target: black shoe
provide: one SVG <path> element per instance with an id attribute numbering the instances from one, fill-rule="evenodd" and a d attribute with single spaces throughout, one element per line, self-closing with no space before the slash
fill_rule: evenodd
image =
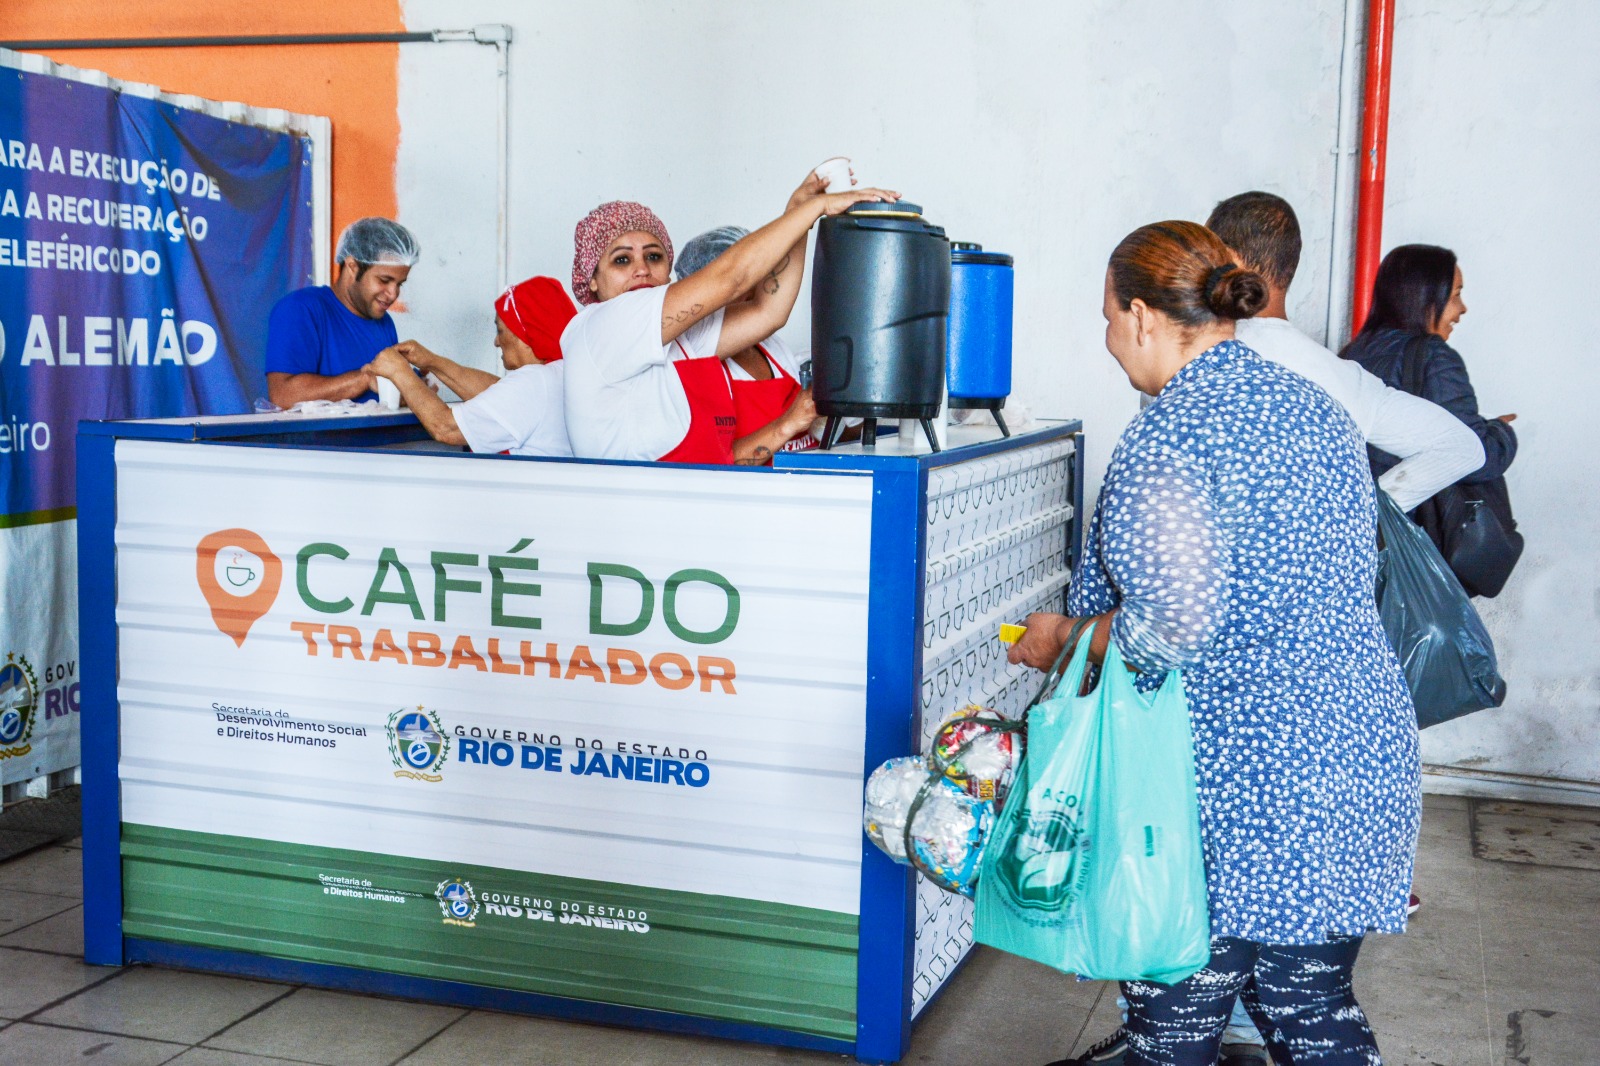
<path id="1" fill-rule="evenodd" d="M 1222 1047 L 1218 1066 L 1273 1066 L 1272 1059 L 1264 1046 L 1253 1044 L 1227 1044 Z"/>
<path id="2" fill-rule="evenodd" d="M 1128 1047 L 1127 1034 L 1124 1028 L 1119 1026 L 1115 1031 L 1092 1046 L 1083 1055 L 1054 1061 L 1046 1066 L 1121 1066 Z"/>

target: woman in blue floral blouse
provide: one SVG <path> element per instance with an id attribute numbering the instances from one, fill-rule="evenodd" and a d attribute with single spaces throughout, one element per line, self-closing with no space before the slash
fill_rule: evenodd
<path id="1" fill-rule="evenodd" d="M 1409 694 L 1374 605 L 1375 497 L 1361 438 L 1343 409 L 1318 387 L 1234 341 L 1234 321 L 1255 314 L 1267 300 L 1262 278 L 1231 263 L 1226 246 L 1199 224 L 1166 222 L 1139 228 L 1111 256 L 1105 291 L 1108 348 L 1136 388 L 1156 398 L 1128 427 L 1115 449 L 1067 600 L 1073 617 L 1099 617 L 1096 653 L 1111 636 L 1152 686 L 1167 670 L 1180 669 L 1190 701 L 1213 940 L 1209 966 L 1176 986 L 1125 982 L 1129 1066 L 1212 1066 L 1234 997 L 1241 993 L 1280 1063 L 1377 1064 L 1377 1045 L 1351 990 L 1351 969 L 1366 932 L 1403 932 L 1420 811 L 1417 733 Z M 1038 666 L 1049 665 L 1073 618 L 1035 614 L 1011 657 Z"/>

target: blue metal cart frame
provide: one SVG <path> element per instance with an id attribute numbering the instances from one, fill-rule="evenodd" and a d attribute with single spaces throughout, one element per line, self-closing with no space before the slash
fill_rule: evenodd
<path id="1" fill-rule="evenodd" d="M 79 428 L 77 457 L 80 629 L 82 662 L 82 776 L 86 961 L 104 966 L 143 962 L 451 1004 L 836 1052 L 867 1062 L 897 1062 L 909 1049 L 913 1018 L 912 990 L 915 879 L 907 867 L 893 863 L 862 837 L 861 900 L 858 948 L 857 1038 L 851 1042 L 763 1026 L 419 977 L 123 936 L 116 600 L 116 445 L 119 440 L 167 441 L 187 447 L 221 443 L 279 448 L 371 450 L 427 440 L 413 416 L 405 414 L 325 419 L 180 419 L 134 422 L 85 422 Z M 1030 432 L 930 453 L 869 452 L 859 449 L 781 455 L 774 469 L 723 469 L 729 476 L 870 475 L 873 480 L 865 759 L 862 780 L 884 760 L 918 750 L 924 584 L 927 558 L 925 509 L 930 473 L 942 467 L 1079 436 L 1081 422 L 1052 422 Z M 1082 448 L 1070 454 L 1073 516 L 1066 553 L 1074 563 L 1081 538 Z M 533 460 L 432 451 L 444 461 L 586 462 L 581 460 Z"/>

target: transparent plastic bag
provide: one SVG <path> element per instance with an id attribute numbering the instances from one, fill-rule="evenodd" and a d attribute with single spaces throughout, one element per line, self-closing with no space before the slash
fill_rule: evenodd
<path id="1" fill-rule="evenodd" d="M 1507 687 L 1499 674 L 1493 643 L 1464 589 L 1423 529 L 1411 521 L 1385 492 L 1378 491 L 1378 522 L 1382 540 L 1376 598 L 1384 628 L 1397 654 L 1414 700 L 1419 729 L 1504 703 Z"/>
<path id="2" fill-rule="evenodd" d="M 943 776 L 943 770 L 931 769 L 924 757 L 912 756 L 888 760 L 872 774 L 866 786 L 863 825 L 872 842 L 896 862 L 914 866 L 946 891 L 971 897 L 975 886 L 984 843 L 993 819 L 993 804 L 973 797 Z"/>
<path id="3" fill-rule="evenodd" d="M 930 767 L 942 766 L 945 777 L 977 799 L 994 801 L 997 810 L 1003 805 L 1023 749 L 1024 736 L 1017 723 L 1009 721 L 990 709 L 970 704 L 948 716 L 936 731 L 929 753 Z"/>
<path id="4" fill-rule="evenodd" d="M 1021 723 L 972 704 L 948 717 L 936 732 L 927 755 L 892 758 L 874 771 L 866 785 L 862 824 L 872 842 L 894 861 L 914 867 L 943 890 L 970 897 L 974 894 L 984 846 L 998 805 L 1010 782 L 1017 753 L 1022 750 Z"/>

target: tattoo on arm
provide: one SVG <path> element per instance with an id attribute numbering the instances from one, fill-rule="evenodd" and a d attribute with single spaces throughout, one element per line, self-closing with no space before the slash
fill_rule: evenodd
<path id="1" fill-rule="evenodd" d="M 790 255 L 786 253 L 782 260 L 776 265 L 771 270 L 761 283 L 763 291 L 767 296 L 775 295 L 780 289 L 779 275 L 786 271 L 790 263 Z"/>
<path id="2" fill-rule="evenodd" d="M 773 452 L 765 446 L 757 446 L 752 454 L 748 457 L 734 460 L 736 465 L 748 465 L 753 466 L 764 465 L 771 461 Z"/>
<path id="3" fill-rule="evenodd" d="M 675 325 L 697 316 L 703 308 L 703 304 L 695 303 L 691 307 L 676 314 L 664 317 L 662 324 L 663 329 L 669 329 Z"/>

